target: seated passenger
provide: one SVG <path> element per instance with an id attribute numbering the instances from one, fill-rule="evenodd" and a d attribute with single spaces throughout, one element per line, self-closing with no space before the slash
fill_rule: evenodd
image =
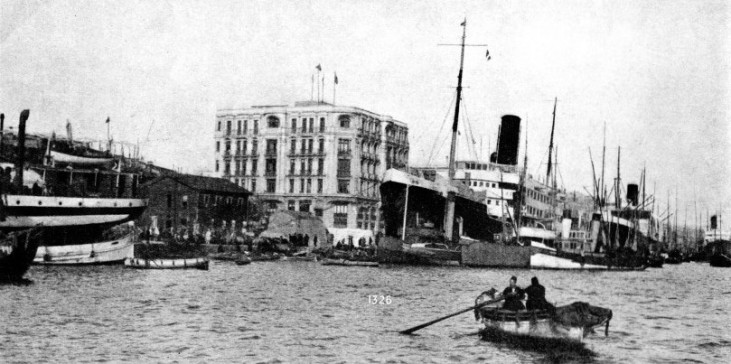
<path id="1" fill-rule="evenodd" d="M 510 286 L 505 289 L 502 293 L 502 297 L 506 300 L 501 308 L 508 310 L 515 311 L 526 309 L 525 308 L 521 300 L 524 298 L 525 294 L 521 288 L 517 286 L 517 277 L 511 277 L 509 282 Z"/>
<path id="2" fill-rule="evenodd" d="M 553 305 L 546 301 L 545 296 L 545 290 L 544 286 L 540 285 L 537 277 L 533 277 L 531 281 L 531 285 L 525 289 L 525 292 L 528 296 L 526 306 L 528 310 L 547 310 L 552 311 L 556 308 Z"/>

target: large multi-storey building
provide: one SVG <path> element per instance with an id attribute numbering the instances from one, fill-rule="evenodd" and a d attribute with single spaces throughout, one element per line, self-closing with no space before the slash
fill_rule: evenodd
<path id="1" fill-rule="evenodd" d="M 388 116 L 376 114 L 356 107 L 340 106 L 319 102 L 297 102 L 294 106 L 280 105 L 254 106 L 244 109 L 222 109 L 217 112 L 215 128 L 215 170 L 217 174 L 255 193 L 267 206 L 270 211 L 287 210 L 310 212 L 321 218 L 336 239 L 367 237 L 376 227 L 378 208 L 380 179 L 388 168 L 406 168 L 409 150 L 407 125 Z"/>

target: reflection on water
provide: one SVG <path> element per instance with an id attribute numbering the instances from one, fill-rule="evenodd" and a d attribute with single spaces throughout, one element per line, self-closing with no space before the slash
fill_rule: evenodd
<path id="1" fill-rule="evenodd" d="M 86 267 L 32 267 L 27 276 L 34 284 L 23 286 L 0 286 L 1 356 L 6 362 L 111 361 L 158 362 L 383 362 L 402 363 L 425 362 L 586 362 L 606 363 L 691 361 L 696 362 L 727 362 L 731 356 L 731 271 L 698 263 L 690 263 L 642 272 L 575 272 L 390 266 L 378 268 L 323 266 L 313 262 L 282 262 L 257 262 L 244 267 L 226 262 L 213 262 L 210 271 L 133 270 L 118 266 Z M 399 335 L 399 331 L 471 306 L 477 294 L 492 287 L 502 289 L 511 275 L 519 276 L 519 285 L 526 285 L 535 274 L 547 288 L 547 298 L 559 305 L 582 300 L 614 310 L 608 338 L 602 333 L 588 337 L 586 347 L 592 354 L 558 350 L 545 352 L 507 343 L 481 340 L 476 332 L 480 329 L 471 311 L 418 331 L 416 335 Z M 391 303 L 372 303 L 371 296 L 389 296 Z"/>

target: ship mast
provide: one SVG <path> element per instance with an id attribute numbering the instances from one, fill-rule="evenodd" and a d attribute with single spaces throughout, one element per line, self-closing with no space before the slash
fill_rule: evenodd
<path id="1" fill-rule="evenodd" d="M 458 125 L 462 88 L 463 69 L 465 48 L 466 30 L 466 18 L 465 21 L 461 24 L 463 28 L 463 33 L 461 47 L 460 67 L 458 75 L 458 79 L 456 101 L 454 117 L 452 128 L 452 134 L 449 159 L 449 170 L 448 175 L 450 183 L 454 180 L 455 172 L 455 165 L 456 145 L 458 130 Z"/>
<path id="2" fill-rule="evenodd" d="M 550 180 L 552 167 L 552 158 L 553 144 L 555 125 L 556 112 L 557 102 L 557 96 L 555 99 L 553 113 L 552 126 L 549 145 L 548 161 L 547 165 L 546 182 L 548 184 Z"/>

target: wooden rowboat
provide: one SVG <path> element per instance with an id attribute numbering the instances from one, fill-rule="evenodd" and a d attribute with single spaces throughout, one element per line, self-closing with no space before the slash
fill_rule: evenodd
<path id="1" fill-rule="evenodd" d="M 494 307 L 482 307 L 478 313 L 478 318 L 486 326 L 482 333 L 485 338 L 489 339 L 507 335 L 528 339 L 566 340 L 576 342 L 580 342 L 597 327 L 605 327 L 605 334 L 608 334 L 609 321 L 612 317 L 612 310 L 590 305 L 584 302 L 575 302 L 569 305 L 558 307 L 554 311 L 542 310 L 530 310 L 512 311 Z"/>
<path id="2" fill-rule="evenodd" d="M 133 268 L 144 269 L 194 269 L 209 270 L 209 260 L 205 257 L 200 257 L 198 258 L 163 259 L 153 259 L 129 258 L 125 260 L 125 266 Z"/>
<path id="3" fill-rule="evenodd" d="M 352 266 L 378 267 L 380 263 L 372 261 L 360 261 L 341 259 L 325 259 L 320 263 L 323 265 L 329 265 Z"/>

